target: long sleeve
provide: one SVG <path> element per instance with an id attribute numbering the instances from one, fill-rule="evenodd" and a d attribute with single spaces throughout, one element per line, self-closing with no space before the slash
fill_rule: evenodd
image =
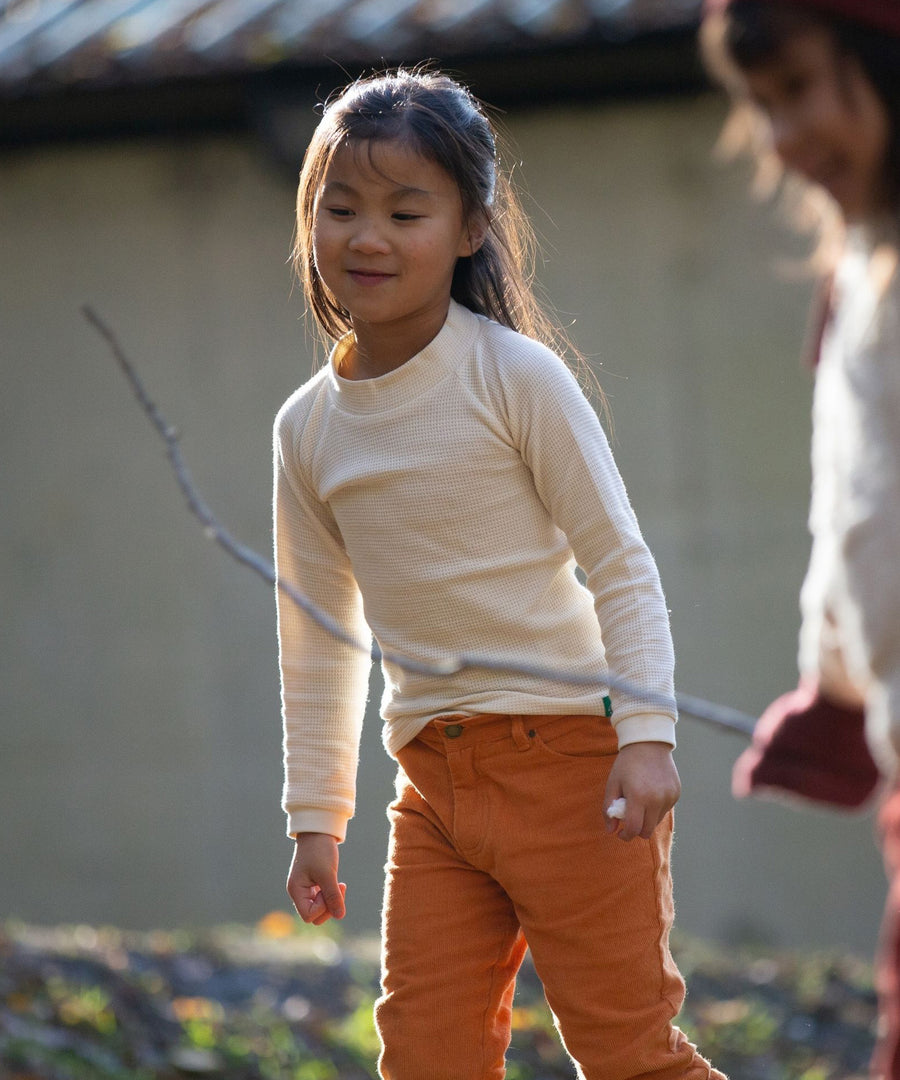
<path id="1" fill-rule="evenodd" d="M 675 742 L 674 655 L 664 596 L 656 564 L 644 540 L 599 419 L 567 367 L 555 357 L 548 355 L 507 379 L 506 405 L 511 431 L 533 476 L 536 489 L 554 523 L 566 536 L 592 596 L 612 681 L 613 717 L 621 746 L 638 741 Z"/>
<path id="2" fill-rule="evenodd" d="M 321 626 L 281 588 L 276 594 L 284 737 L 285 784 L 283 798 L 290 834 L 305 831 L 328 832 L 343 840 L 354 806 L 360 734 L 367 693 L 370 659 L 367 651 L 371 636 L 363 618 L 361 598 L 339 532 L 329 511 L 307 487 L 297 460 L 297 435 L 288 410 L 283 410 L 276 422 L 274 456 L 275 467 L 274 500 L 275 555 L 279 581 L 289 583 L 335 623 L 359 648 L 340 640 Z"/>
<path id="3" fill-rule="evenodd" d="M 801 625 L 799 639 L 798 667 L 803 678 L 817 683 L 832 699 L 856 706 L 863 704 L 861 692 L 848 671 L 841 630 L 836 621 L 840 580 L 841 509 L 843 468 L 841 458 L 844 447 L 841 437 L 847 405 L 840 354 L 830 348 L 818 367 L 813 400 L 813 428 L 811 458 L 812 475 L 811 497 L 808 521 L 812 542 L 810 558 L 800 593 Z"/>
<path id="4" fill-rule="evenodd" d="M 673 654 L 666 607 L 653 559 L 640 533 L 596 414 L 561 358 L 532 340 L 452 303 L 446 323 L 435 339 L 407 363 L 377 379 L 354 381 L 339 378 L 340 342 L 328 367 L 296 393 L 282 412 L 276 443 L 276 518 L 278 569 L 355 638 L 368 640 L 369 626 L 382 651 L 384 743 L 392 755 L 440 713 L 603 714 L 608 693 L 621 746 L 633 741 L 674 741 Z M 294 826 L 319 814 L 347 815 L 350 799 L 346 778 L 355 772 L 348 747 L 355 747 L 367 668 L 364 656 L 333 640 L 281 597 L 279 605 L 286 744 L 286 805 Z M 575 573 L 580 564 L 588 586 Z"/>
<path id="5" fill-rule="evenodd" d="M 883 770 L 894 772 L 900 750 L 900 430 L 900 283 L 897 272 L 877 273 L 897 260 L 863 233 L 852 237 L 836 278 L 837 311 L 824 341 L 816 382 L 813 411 L 813 494 L 810 516 L 813 550 L 801 597 L 800 667 L 803 673 L 816 675 L 824 689 L 837 698 L 864 703 L 867 716 L 867 734 Z"/>
<path id="6" fill-rule="evenodd" d="M 842 434 L 850 453 L 840 553 L 843 581 L 838 593 L 838 621 L 846 623 L 847 659 L 849 668 L 864 685 L 872 737 L 883 763 L 895 767 L 900 753 L 900 284 L 895 273 L 892 286 L 878 301 L 861 349 L 846 368 L 851 401 Z"/>

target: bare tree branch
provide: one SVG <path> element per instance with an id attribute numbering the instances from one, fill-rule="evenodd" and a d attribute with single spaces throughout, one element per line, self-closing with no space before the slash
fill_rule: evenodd
<path id="1" fill-rule="evenodd" d="M 139 405 L 165 444 L 168 459 L 191 513 L 198 519 L 207 538 L 216 543 L 238 562 L 246 566 L 269 584 L 278 588 L 329 633 L 345 644 L 369 654 L 376 660 L 385 658 L 405 671 L 437 676 L 473 669 L 520 674 L 541 679 L 562 679 L 575 686 L 604 686 L 647 700 L 648 694 L 611 671 L 597 677 L 581 678 L 532 664 L 466 654 L 447 657 L 437 663 L 425 663 L 395 653 L 383 654 L 377 645 L 362 642 L 350 635 L 325 612 L 320 609 L 289 582 L 279 578 L 273 565 L 254 550 L 239 542 L 223 527 L 196 489 L 181 453 L 177 431 L 168 423 L 149 395 L 114 333 L 90 305 L 84 305 L 81 312 L 107 344 L 120 369 L 126 378 Z M 755 724 L 754 718 L 733 708 L 712 703 L 697 697 L 678 695 L 677 706 L 679 711 L 718 728 L 746 736 L 751 735 Z M 672 706 L 671 698 L 660 696 L 658 704 L 663 707 Z"/>

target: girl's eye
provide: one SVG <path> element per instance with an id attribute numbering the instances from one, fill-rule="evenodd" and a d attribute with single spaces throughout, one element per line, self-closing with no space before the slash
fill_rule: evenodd
<path id="1" fill-rule="evenodd" d="M 750 100 L 755 108 L 770 117 L 772 111 L 772 107 L 768 97 L 758 93 L 750 93 Z"/>
<path id="2" fill-rule="evenodd" d="M 420 219 L 422 215 L 405 212 L 397 212 L 393 214 L 394 219 L 400 221 L 412 221 Z"/>
<path id="3" fill-rule="evenodd" d="M 331 216 L 341 218 L 351 217 L 352 211 L 343 207 L 326 207 L 327 211 Z"/>
<path id="4" fill-rule="evenodd" d="M 779 109 L 792 106 L 801 102 L 804 96 L 808 91 L 812 80 L 806 74 L 798 72 L 786 75 L 775 84 L 769 84 L 764 91 L 751 92 L 751 99 L 756 107 L 771 118 Z"/>
<path id="5" fill-rule="evenodd" d="M 795 100 L 803 95 L 809 84 L 809 79 L 805 74 L 795 73 L 786 78 L 782 85 L 782 90 L 785 97 L 790 100 Z"/>

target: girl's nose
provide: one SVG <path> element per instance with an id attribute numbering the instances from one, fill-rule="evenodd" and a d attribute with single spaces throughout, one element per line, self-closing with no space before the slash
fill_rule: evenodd
<path id="1" fill-rule="evenodd" d="M 783 163 L 791 167 L 796 165 L 796 157 L 800 143 L 800 130 L 796 120 L 785 111 L 781 110 L 772 114 L 770 119 L 772 142 L 774 150 Z"/>
<path id="2" fill-rule="evenodd" d="M 350 239 L 349 244 L 351 250 L 362 253 L 377 253 L 386 252 L 389 248 L 389 244 L 382 230 L 372 221 L 359 218 L 357 222 L 357 226 Z"/>

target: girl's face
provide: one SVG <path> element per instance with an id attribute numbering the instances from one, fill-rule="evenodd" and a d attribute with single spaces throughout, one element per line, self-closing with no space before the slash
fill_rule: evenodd
<path id="1" fill-rule="evenodd" d="M 331 161 L 316 199 L 312 237 L 315 266 L 325 285 L 351 316 L 355 335 L 389 334 L 401 354 L 407 342 L 418 352 L 443 325 L 449 305 L 453 271 L 459 257 L 471 255 L 477 246 L 464 219 L 460 194 L 455 182 L 443 168 L 396 140 L 342 145 Z"/>
<path id="2" fill-rule="evenodd" d="M 813 26 L 790 37 L 774 60 L 744 74 L 749 94 L 768 119 L 774 149 L 785 166 L 825 189 L 834 198 L 848 222 L 858 222 L 878 211 L 882 207 L 885 164 L 890 136 L 890 123 L 887 109 L 855 59 L 840 53 L 830 32 Z"/>

